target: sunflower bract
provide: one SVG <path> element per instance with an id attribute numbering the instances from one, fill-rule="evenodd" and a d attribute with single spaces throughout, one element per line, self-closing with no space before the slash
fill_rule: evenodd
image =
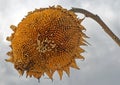
<path id="1" fill-rule="evenodd" d="M 23 75 L 24 72 L 26 72 L 26 75 L 31 77 L 33 76 L 38 79 L 41 78 L 41 77 L 44 73 L 47 74 L 50 79 L 53 79 L 53 75 L 55 71 L 58 71 L 58 73 L 60 77 L 60 79 L 62 79 L 63 73 L 64 70 L 68 75 L 69 77 L 70 73 L 70 67 L 72 67 L 76 69 L 80 69 L 79 68 L 76 63 L 75 59 L 83 59 L 85 58 L 79 54 L 85 51 L 79 46 L 84 45 L 85 45 L 85 40 L 83 39 L 87 36 L 81 31 L 86 29 L 81 25 L 81 21 L 83 20 L 77 18 L 76 14 L 61 7 L 62 6 L 58 6 L 54 7 L 53 5 L 53 7 L 37 9 L 34 11 L 33 12 L 29 12 L 27 16 L 18 24 L 18 26 L 11 25 L 11 29 L 15 32 L 9 37 L 7 37 L 7 40 L 11 41 L 11 45 L 10 46 L 12 50 L 11 51 L 7 53 L 7 54 L 11 57 L 5 61 L 7 61 L 13 63 L 15 68 L 20 74 L 21 75 Z"/>

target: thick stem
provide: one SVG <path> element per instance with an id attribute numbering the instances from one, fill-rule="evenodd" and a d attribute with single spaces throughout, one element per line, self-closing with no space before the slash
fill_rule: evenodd
<path id="1" fill-rule="evenodd" d="M 98 15 L 95 15 L 88 11 L 84 9 L 78 8 L 73 8 L 69 10 L 77 13 L 81 13 L 85 15 L 87 17 L 89 17 L 95 20 L 104 30 L 116 43 L 120 46 L 120 40 L 109 28 L 102 20 Z"/>

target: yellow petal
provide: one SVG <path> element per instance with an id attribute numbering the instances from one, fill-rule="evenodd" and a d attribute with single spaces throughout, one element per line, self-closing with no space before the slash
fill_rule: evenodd
<path id="1" fill-rule="evenodd" d="M 5 59 L 5 61 L 13 63 L 14 62 L 13 57 L 9 57 L 8 59 Z"/>
<path id="2" fill-rule="evenodd" d="M 11 41 L 12 41 L 12 37 L 10 36 L 11 37 L 7 37 L 6 40 Z"/>
<path id="3" fill-rule="evenodd" d="M 85 59 L 82 55 L 78 54 L 76 54 L 74 55 L 75 59 L 83 59 L 84 60 Z"/>
<path id="4" fill-rule="evenodd" d="M 71 64 L 70 65 L 71 67 L 79 70 L 80 69 L 77 65 L 75 61 L 76 60 L 72 60 Z"/>
<path id="5" fill-rule="evenodd" d="M 25 71 L 19 70 L 18 71 L 21 77 L 24 73 L 24 72 Z"/>
<path id="6" fill-rule="evenodd" d="M 79 47 L 77 47 L 76 50 L 77 51 L 80 53 L 86 52 L 85 51 L 85 50 Z"/>
<path id="7" fill-rule="evenodd" d="M 46 73 L 51 80 L 53 80 L 53 76 L 52 78 L 53 74 L 53 73 L 49 71 L 46 72 Z"/>
<path id="8" fill-rule="evenodd" d="M 68 67 L 64 67 L 64 69 L 63 70 L 68 74 L 66 75 L 70 76 L 70 68 Z"/>
<path id="9" fill-rule="evenodd" d="M 38 79 L 42 77 L 41 76 L 43 75 L 43 73 L 39 73 L 41 72 L 37 73 L 35 72 L 33 75 L 34 77 Z"/>
<path id="10" fill-rule="evenodd" d="M 13 31 L 17 31 L 16 30 L 17 27 L 15 25 L 11 25 L 10 27 Z"/>
<path id="11" fill-rule="evenodd" d="M 60 80 L 62 80 L 63 72 L 63 70 L 57 70 L 60 77 Z"/>
<path id="12" fill-rule="evenodd" d="M 38 79 L 41 78 L 42 74 L 43 76 L 43 72 L 39 72 L 31 71 L 27 71 L 26 74 L 27 74 L 26 77 L 30 76 L 31 78 L 33 76 Z"/>

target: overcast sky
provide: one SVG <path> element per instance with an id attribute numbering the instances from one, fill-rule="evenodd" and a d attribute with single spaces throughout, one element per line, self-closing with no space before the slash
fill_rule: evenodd
<path id="1" fill-rule="evenodd" d="M 86 51 L 86 52 L 82 54 L 86 57 L 84 61 L 80 61 L 78 60 L 77 62 L 81 69 L 79 70 L 71 69 L 70 77 L 69 77 L 65 74 L 64 73 L 63 80 L 59 80 L 57 73 L 55 73 L 53 83 L 50 79 L 46 79 L 47 76 L 41 78 L 41 80 L 39 84 L 36 78 L 26 78 L 25 75 L 21 77 L 20 78 L 18 72 L 14 69 L 13 64 L 5 62 L 4 59 L 8 58 L 9 57 L 5 54 L 10 50 L 9 45 L 10 43 L 5 40 L 7 36 L 9 36 L 12 32 L 9 27 L 12 24 L 17 26 L 17 25 L 26 14 L 27 16 L 27 12 L 34 10 L 36 8 L 46 7 L 54 5 L 60 5 L 64 7 L 65 8 L 69 9 L 72 7 L 76 7 L 85 9 L 90 11 L 95 14 L 99 15 L 102 19 L 120 39 L 120 0 L 0 0 L 0 85 L 120 85 L 120 48 L 101 28 L 96 22 L 91 19 L 87 18 L 84 20 L 82 24 L 87 28 L 86 33 L 90 38 L 86 40 L 91 44 L 91 45 L 84 47 L 83 47 Z M 80 17 L 81 19 L 81 16 L 77 16 Z"/>

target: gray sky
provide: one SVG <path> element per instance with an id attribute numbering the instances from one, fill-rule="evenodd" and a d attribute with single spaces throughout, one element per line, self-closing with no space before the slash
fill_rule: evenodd
<path id="1" fill-rule="evenodd" d="M 60 5 L 68 9 L 72 7 L 76 7 L 85 9 L 90 11 L 95 14 L 98 14 L 117 36 L 120 38 L 120 5 L 120 0 L 0 0 L 0 85 L 49 85 L 99 85 L 119 85 L 120 83 L 120 48 L 101 28 L 96 22 L 91 19 L 87 18 L 86 18 L 82 24 L 86 27 L 87 30 L 86 33 L 90 38 L 86 40 L 92 45 L 86 46 L 88 47 L 83 47 L 86 51 L 86 52 L 82 54 L 86 57 L 84 61 L 80 61 L 78 60 L 77 62 L 81 69 L 80 70 L 76 70 L 71 68 L 71 73 L 69 78 L 65 73 L 62 80 L 59 80 L 57 73 L 55 73 L 54 78 L 55 79 L 53 82 L 45 77 L 42 77 L 40 83 L 37 82 L 37 79 L 31 78 L 26 78 L 25 75 L 21 77 L 20 78 L 18 72 L 14 69 L 13 64 L 4 62 L 6 61 L 3 60 L 9 57 L 6 54 L 10 49 L 8 45 L 11 44 L 5 40 L 7 35 L 8 37 L 12 32 L 9 27 L 12 24 L 17 26 L 17 25 L 26 14 L 27 16 L 27 12 L 34 10 L 35 8 L 46 7 L 54 5 Z"/>

